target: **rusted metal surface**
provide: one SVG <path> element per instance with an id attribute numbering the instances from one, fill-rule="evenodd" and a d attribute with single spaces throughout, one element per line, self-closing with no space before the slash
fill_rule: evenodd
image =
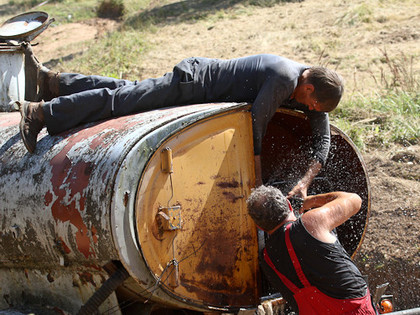
<path id="1" fill-rule="evenodd" d="M 142 246 L 132 237 L 138 232 L 129 230 L 129 227 L 135 226 L 132 221 L 136 216 L 136 208 L 131 205 L 135 204 L 138 208 L 137 197 L 141 194 L 132 190 L 132 187 L 139 184 L 143 175 L 142 172 L 133 172 L 133 170 L 139 169 L 143 170 L 149 162 L 154 154 L 160 157 L 161 152 L 159 150 L 166 147 L 164 144 L 169 138 L 178 136 L 191 126 L 198 124 L 204 119 L 213 119 L 213 116 L 225 112 L 227 109 L 243 111 L 246 109 L 247 115 L 250 115 L 248 111 L 249 105 L 243 104 L 231 105 L 224 110 L 220 110 L 220 104 L 217 104 L 210 115 L 207 111 L 206 115 L 196 115 L 192 120 L 192 116 L 184 116 L 167 124 L 164 128 L 157 129 L 145 136 L 131 152 L 126 158 L 124 164 L 121 168 L 116 180 L 116 184 L 119 188 L 116 193 L 114 209 L 116 209 L 112 215 L 114 230 L 114 235 L 120 235 L 115 239 L 120 249 L 120 256 L 124 265 L 130 267 L 132 272 L 132 276 L 137 282 L 142 284 L 145 296 L 150 296 L 155 302 L 178 307 L 197 309 L 214 309 L 207 300 L 194 301 L 185 299 L 181 294 L 175 294 L 166 288 L 154 271 L 151 273 L 145 273 L 144 270 L 151 270 L 145 260 L 146 255 L 144 254 Z M 198 173 L 202 170 L 199 165 L 190 165 L 191 169 Z M 224 307 L 217 306 L 216 309 L 228 309 L 230 306 L 225 306 L 223 302 L 218 303 Z M 159 209 L 148 209 L 153 215 L 153 221 L 157 212 L 151 212 Z M 167 267 L 172 269 L 176 272 L 175 264 Z M 138 251 L 142 251 L 143 256 L 139 258 Z M 139 189 L 147 185 L 147 181 L 142 184 Z M 172 278 L 171 283 L 174 284 L 177 280 Z M 124 200 L 128 200 L 126 206 L 124 206 Z M 142 230 L 138 226 L 136 230 Z M 141 222 L 142 226 L 146 223 Z M 253 144 L 247 143 L 248 146 Z M 181 218 L 185 221 L 185 217 Z"/>
<path id="2" fill-rule="evenodd" d="M 45 129 L 40 134 L 36 154 L 32 155 L 27 152 L 21 141 L 18 130 L 19 113 L 1 114 L 0 127 L 1 136 L 0 145 L 0 214 L 1 233 L 0 244 L 0 268 L 28 267 L 33 268 L 54 268 L 85 265 L 102 266 L 112 260 L 120 260 L 140 285 L 145 294 L 160 302 L 174 306 L 185 306 L 184 302 L 170 297 L 156 285 L 156 280 L 144 263 L 136 238 L 134 215 L 135 196 L 143 167 L 159 145 L 169 136 L 200 120 L 215 114 L 244 106 L 244 104 L 206 104 L 156 111 L 114 119 L 78 128 L 54 137 L 47 135 Z"/>
<path id="3" fill-rule="evenodd" d="M 203 303 L 216 308 L 231 308 L 249 305 L 257 305 L 259 300 L 258 279 L 258 245 L 255 225 L 247 214 L 246 201 L 255 180 L 254 175 L 251 116 L 249 112 L 240 112 L 212 117 L 178 133 L 161 146 L 150 160 L 144 171 L 138 192 L 136 214 L 139 243 L 148 266 L 161 281 L 166 290 L 171 294 L 195 304 Z M 160 224 L 162 208 L 166 208 L 179 206 L 182 229 L 164 229 Z M 165 172 L 167 162 L 160 152 L 167 148 L 171 148 L 173 159 L 173 173 Z"/>
<path id="4" fill-rule="evenodd" d="M 255 306 L 259 298 L 258 247 L 255 227 L 246 214 L 245 200 L 254 183 L 251 120 L 248 104 L 201 104 L 160 110 L 112 119 L 83 126 L 53 137 L 42 130 L 35 155 L 28 154 L 21 140 L 18 128 L 20 113 L 0 113 L 0 278 L 0 292 L 8 292 L 8 296 L 23 303 L 30 300 L 21 297 L 20 285 L 32 277 L 41 277 L 40 285 L 23 287 L 34 295 L 53 290 L 51 301 L 58 307 L 76 307 L 87 301 L 96 287 L 107 278 L 105 265 L 112 261 L 120 261 L 131 276 L 120 290 L 131 299 L 146 300 L 169 307 L 209 310 L 235 311 L 240 307 Z M 363 209 L 338 235 L 349 252 L 356 251 L 362 240 L 370 207 L 369 183 L 363 161 L 349 139 L 336 128 L 332 126 L 332 148 L 327 164 L 311 187 L 311 192 L 321 192 L 334 189 L 356 191 L 363 198 Z M 264 180 L 290 184 L 303 173 L 308 162 L 310 129 L 304 114 L 280 110 L 270 124 L 263 145 L 262 163 Z M 161 211 L 176 224 L 162 228 L 157 217 Z M 72 291 L 70 306 L 65 306 L 58 296 L 66 296 L 66 290 Z M 75 277 L 79 280 L 80 286 L 66 287 Z M 172 214 L 164 209 L 176 209 Z"/>

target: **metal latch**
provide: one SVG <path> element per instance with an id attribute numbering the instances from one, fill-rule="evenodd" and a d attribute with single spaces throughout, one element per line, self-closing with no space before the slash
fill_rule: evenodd
<path id="1" fill-rule="evenodd" d="M 162 229 L 168 231 L 181 229 L 182 225 L 181 214 L 181 206 L 177 205 L 176 206 L 168 207 L 159 207 L 159 211 L 157 215 L 157 218 L 159 222 Z"/>

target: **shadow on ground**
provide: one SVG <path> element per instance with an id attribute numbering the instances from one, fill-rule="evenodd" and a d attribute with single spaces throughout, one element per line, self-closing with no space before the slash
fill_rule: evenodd
<path id="1" fill-rule="evenodd" d="M 174 24 L 188 21 L 192 22 L 206 18 L 206 17 L 219 11 L 228 9 L 239 3 L 243 5 L 249 5 L 265 7 L 269 7 L 282 2 L 300 2 L 304 0 L 186 0 L 184 1 L 177 2 L 143 11 L 127 19 L 124 24 L 127 26 L 138 29 L 153 24 Z"/>

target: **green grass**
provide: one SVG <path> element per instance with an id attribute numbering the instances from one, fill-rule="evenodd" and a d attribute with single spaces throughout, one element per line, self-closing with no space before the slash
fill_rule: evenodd
<path id="1" fill-rule="evenodd" d="M 76 22 L 92 18 L 96 16 L 96 9 L 98 4 L 98 0 L 51 0 L 44 4 L 44 0 L 33 0 L 29 1 L 25 0 L 9 0 L 8 4 L 13 11 L 17 14 L 29 11 L 43 11 L 47 13 L 56 20 L 55 24 L 60 24 L 70 22 Z"/>
<path id="2" fill-rule="evenodd" d="M 358 148 L 363 150 L 369 147 L 375 147 L 388 146 L 393 143 L 401 144 L 406 146 L 420 143 L 420 94 L 401 91 L 391 91 L 383 95 L 377 95 L 370 97 L 356 96 L 340 105 L 331 115 L 331 121 L 351 138 Z"/>
<path id="3" fill-rule="evenodd" d="M 369 4 L 364 3 L 362 4 L 357 6 L 348 12 L 347 12 L 340 18 L 336 21 L 336 23 L 345 27 L 346 26 L 355 26 L 359 25 L 363 23 L 370 23 L 372 20 L 373 10 L 370 6 Z"/>
<path id="4" fill-rule="evenodd" d="M 143 53 L 149 45 L 143 41 L 141 35 L 138 31 L 126 30 L 125 31 L 115 32 L 109 34 L 94 44 L 81 56 L 65 63 L 65 68 L 74 69 L 72 70 L 79 73 L 94 74 L 118 78 L 133 80 L 139 77 L 142 69 L 138 66 L 141 65 L 141 57 Z M 99 58 L 96 56 L 102 56 Z"/>
<path id="5" fill-rule="evenodd" d="M 331 115 L 331 120 L 351 138 L 356 145 L 363 150 L 370 147 L 388 146 L 395 143 L 407 146 L 420 143 L 420 83 L 418 75 L 413 69 L 413 56 L 409 58 L 403 52 L 397 56 L 389 56 L 386 50 L 382 50 L 382 56 L 378 59 L 379 71 L 377 76 L 371 75 L 377 84 L 378 92 L 374 95 L 369 97 L 358 95 L 352 97 L 339 106 Z"/>

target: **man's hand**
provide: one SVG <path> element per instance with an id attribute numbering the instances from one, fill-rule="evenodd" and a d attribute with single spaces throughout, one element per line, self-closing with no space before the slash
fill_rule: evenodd
<path id="1" fill-rule="evenodd" d="M 307 193 L 308 185 L 304 185 L 306 184 L 301 182 L 303 181 L 299 181 L 288 194 L 287 197 L 289 199 L 295 196 L 305 199 L 307 197 Z"/>
<path id="2" fill-rule="evenodd" d="M 288 199 L 294 196 L 298 196 L 304 199 L 307 197 L 307 190 L 313 179 L 319 172 L 321 170 L 322 164 L 315 160 L 313 160 L 310 165 L 308 170 L 301 180 L 298 182 L 288 194 L 287 197 Z"/>

